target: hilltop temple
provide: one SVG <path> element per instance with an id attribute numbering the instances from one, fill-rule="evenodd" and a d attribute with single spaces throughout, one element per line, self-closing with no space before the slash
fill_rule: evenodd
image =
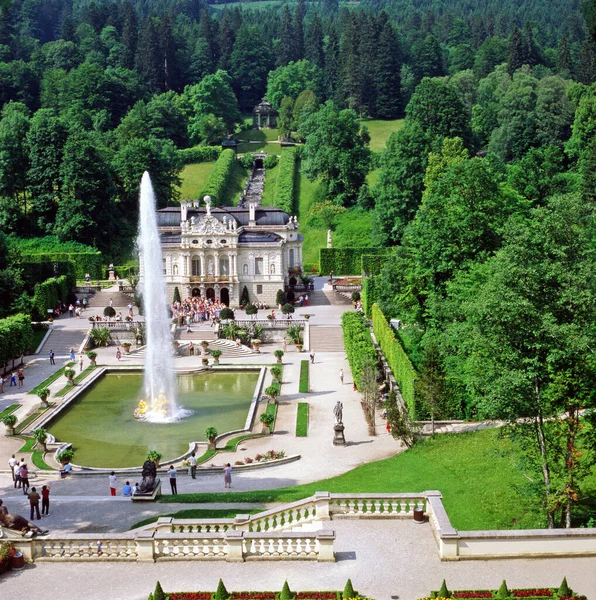
<path id="1" fill-rule="evenodd" d="M 239 306 L 243 287 L 247 287 L 251 303 L 257 301 L 274 306 L 278 288 L 284 290 L 296 281 L 292 278 L 302 265 L 302 235 L 298 234 L 298 221 L 280 209 L 272 207 L 264 207 L 255 201 L 246 202 L 243 206 L 211 208 L 211 200 L 207 195 L 204 206 L 198 200 L 184 201 L 177 207 L 167 207 L 156 212 L 163 253 L 163 266 L 169 301 L 173 298 L 174 288 L 178 287 L 182 299 L 192 296 L 218 300 L 231 307 Z"/>

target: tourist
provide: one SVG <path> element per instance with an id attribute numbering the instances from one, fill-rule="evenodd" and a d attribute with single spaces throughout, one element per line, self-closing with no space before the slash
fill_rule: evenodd
<path id="1" fill-rule="evenodd" d="M 89 286 L 90 282 L 90 275 L 91 274 L 87 273 L 85 275 L 85 280 L 87 285 Z"/>
<path id="2" fill-rule="evenodd" d="M 13 469 L 14 479 L 14 488 L 21 488 L 22 484 L 20 476 L 20 469 L 21 465 L 18 463 L 15 465 Z"/>
<path id="3" fill-rule="evenodd" d="M 122 357 L 121 351 L 119 347 L 117 347 L 116 357 L 119 362 L 121 358 L 121 355 Z"/>
<path id="4" fill-rule="evenodd" d="M 109 307 L 112 308 L 113 306 L 113 302 L 112 298 L 109 298 Z"/>
<path id="5" fill-rule="evenodd" d="M 68 308 L 69 312 L 69 316 L 72 317 L 74 316 L 74 307 L 72 303 L 70 303 Z"/>
<path id="6" fill-rule="evenodd" d="M 286 353 L 287 351 L 287 340 L 284 334 L 282 345 L 283 352 Z"/>
<path id="7" fill-rule="evenodd" d="M 305 294 L 304 298 L 305 306 L 308 306 L 309 304 L 309 299 L 308 294 Z"/>
<path id="8" fill-rule="evenodd" d="M 190 342 L 189 347 L 189 356 L 194 356 L 194 346 L 192 342 Z"/>
<path id="9" fill-rule="evenodd" d="M 29 486 L 28 469 L 26 464 L 22 462 L 19 473 L 22 486 L 24 495 L 28 495 Z"/>
<path id="10" fill-rule="evenodd" d="M 311 364 L 314 364 L 315 354 L 314 350 L 311 350 L 310 355 L 309 354 L 310 358 Z"/>
<path id="11" fill-rule="evenodd" d="M 177 495 L 177 472 L 174 466 L 170 464 L 170 467 L 168 471 L 169 480 L 171 488 L 171 491 L 172 495 Z"/>
<path id="12" fill-rule="evenodd" d="M 189 457 L 190 468 L 190 472 L 192 479 L 196 479 L 197 461 L 195 452 L 192 452 L 190 458 Z"/>
<path id="13" fill-rule="evenodd" d="M 225 467 L 224 468 L 224 487 L 226 488 L 230 488 L 231 486 L 231 472 L 232 468 L 230 463 L 227 463 Z"/>
<path id="14" fill-rule="evenodd" d="M 391 426 L 389 421 L 387 419 L 386 424 L 386 429 L 388 434 L 392 433 L 391 432 Z"/>
<path id="15" fill-rule="evenodd" d="M 4 505 L 3 507 L 3 502 L 0 498 L 0 515 L 4 515 L 5 516 L 9 514 L 8 511 L 8 510 Z"/>
<path id="16" fill-rule="evenodd" d="M 83 298 L 82 304 L 83 306 L 83 310 L 86 309 L 87 305 L 87 298 L 85 298 L 87 297 Z M 80 309 L 79 311 L 79 317 L 80 315 Z"/>
<path id="17" fill-rule="evenodd" d="M 43 485 L 41 490 L 42 508 L 41 512 L 42 516 L 49 516 L 49 512 L 50 500 L 49 501 L 50 493 L 50 485 Z"/>
<path id="18" fill-rule="evenodd" d="M 11 474 L 13 482 L 15 481 L 14 467 L 18 464 L 18 462 L 14 454 L 13 454 L 9 460 L 8 461 L 9 467 L 11 471 Z"/>
<path id="19" fill-rule="evenodd" d="M 24 373 L 20 368 L 17 373 L 18 379 L 18 388 L 22 388 L 24 384 L 25 377 Z"/>
<path id="20" fill-rule="evenodd" d="M 28 498 L 30 503 L 30 521 L 34 520 L 34 514 L 37 513 L 37 519 L 41 521 L 41 517 L 39 507 L 40 496 L 37 492 L 35 487 L 32 487 L 31 491 L 32 492 L 28 494 Z"/>
<path id="21" fill-rule="evenodd" d="M 139 485 L 137 481 L 133 486 L 131 495 L 133 496 L 137 494 L 139 490 Z"/>
<path id="22" fill-rule="evenodd" d="M 83 370 L 83 354 L 81 353 L 79 358 L 80 372 L 84 371 Z"/>
<path id="23" fill-rule="evenodd" d="M 128 314 L 131 318 L 133 315 L 133 303 L 129 303 L 128 308 Z"/>
<path id="24" fill-rule="evenodd" d="M 65 478 L 70 474 L 72 469 L 72 465 L 68 462 L 67 462 L 60 471 L 59 474 L 61 479 Z"/>
<path id="25" fill-rule="evenodd" d="M 122 491 L 122 495 L 128 497 L 132 496 L 132 488 L 129 482 L 130 481 L 126 481 L 123 487 Z"/>
<path id="26" fill-rule="evenodd" d="M 74 349 L 71 348 L 70 353 L 70 361 L 74 361 L 75 359 L 75 353 Z"/>
<path id="27" fill-rule="evenodd" d="M 51 365 L 55 365 L 55 358 L 54 360 L 55 355 L 53 349 L 51 349 L 49 353 L 50 366 Z"/>
<path id="28" fill-rule="evenodd" d="M 4 393 L 4 386 L 5 380 L 1 374 L 0 376 L 0 393 Z"/>
<path id="29" fill-rule="evenodd" d="M 117 479 L 116 475 L 114 471 L 112 471 L 109 477 L 109 487 L 111 496 L 116 496 L 117 484 Z"/>
<path id="30" fill-rule="evenodd" d="M 10 374 L 10 382 L 9 387 L 16 386 L 17 386 L 16 377 L 15 371 Z"/>
<path id="31" fill-rule="evenodd" d="M 343 368 L 340 368 L 339 373 L 340 381 L 343 386 L 344 383 L 344 373 Z"/>

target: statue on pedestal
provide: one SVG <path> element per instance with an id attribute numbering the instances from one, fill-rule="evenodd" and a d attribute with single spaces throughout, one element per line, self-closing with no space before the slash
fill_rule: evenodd
<path id="1" fill-rule="evenodd" d="M 344 435 L 343 414 L 343 404 L 338 400 L 333 410 L 335 418 L 334 433 L 333 445 L 345 445 L 346 443 Z"/>
<path id="2" fill-rule="evenodd" d="M 327 233 L 327 248 L 332 248 L 332 241 L 331 230 L 329 229 Z"/>
<path id="3" fill-rule="evenodd" d="M 142 481 L 139 486 L 139 491 L 147 493 L 148 492 L 152 492 L 155 487 L 156 477 L 157 473 L 157 469 L 156 465 L 153 461 L 148 459 L 144 462 L 142 470 Z"/>
<path id="4" fill-rule="evenodd" d="M 2 500 L 0 500 L 0 526 L 19 533 L 24 536 L 31 537 L 34 535 L 44 535 L 48 533 L 48 530 L 43 530 L 27 520 L 26 518 L 16 514 L 9 514 L 7 508 L 2 505 Z"/>

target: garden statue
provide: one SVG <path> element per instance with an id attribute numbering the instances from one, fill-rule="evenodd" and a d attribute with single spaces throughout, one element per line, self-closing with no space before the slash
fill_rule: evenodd
<path id="1" fill-rule="evenodd" d="M 332 241 L 331 230 L 329 229 L 327 233 L 327 248 L 332 248 Z"/>
<path id="2" fill-rule="evenodd" d="M 343 404 L 338 400 L 333 410 L 335 418 L 334 430 L 334 434 L 333 445 L 346 445 L 344 434 L 343 415 Z"/>
<path id="3" fill-rule="evenodd" d="M 333 411 L 336 420 L 336 424 L 343 424 L 342 420 L 343 414 L 343 404 L 339 401 L 337 401 Z"/>
<path id="4" fill-rule="evenodd" d="M 157 469 L 155 464 L 152 460 L 148 459 L 143 463 L 142 474 L 142 481 L 139 487 L 139 492 L 152 492 L 155 487 L 156 483 L 156 479 Z"/>
<path id="5" fill-rule="evenodd" d="M 1 505 L 2 501 L 0 499 L 0 526 L 18 532 L 24 536 L 31 537 L 34 535 L 44 535 L 48 533 L 48 530 L 43 530 L 27 520 L 26 518 L 16 514 L 9 514 L 7 509 Z"/>

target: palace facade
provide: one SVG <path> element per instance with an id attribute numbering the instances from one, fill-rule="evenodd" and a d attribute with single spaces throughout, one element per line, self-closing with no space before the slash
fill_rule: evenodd
<path id="1" fill-rule="evenodd" d="M 193 296 L 219 300 L 229 306 L 239 306 L 243 287 L 247 287 L 250 303 L 257 301 L 274 306 L 277 290 L 288 287 L 294 274 L 302 265 L 302 237 L 298 232 L 298 220 L 278 208 L 261 206 L 256 202 L 248 202 L 242 207 L 212 207 L 210 198 L 206 197 L 204 206 L 198 200 L 182 201 L 180 206 L 157 210 L 157 220 L 163 252 L 163 266 L 169 302 L 173 299 L 174 290 L 177 286 L 182 299 Z"/>

